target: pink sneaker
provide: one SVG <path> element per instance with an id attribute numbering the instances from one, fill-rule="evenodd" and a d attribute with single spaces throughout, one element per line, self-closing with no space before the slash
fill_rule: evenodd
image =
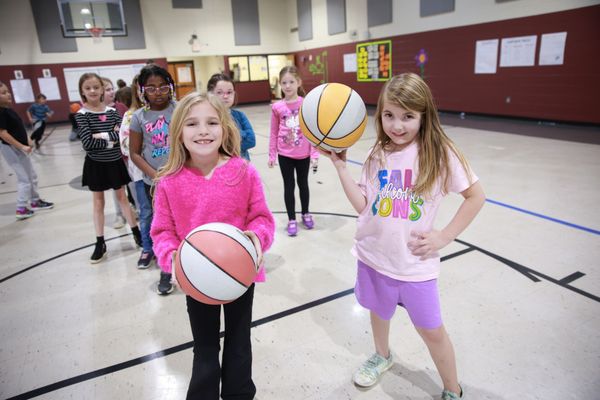
<path id="1" fill-rule="evenodd" d="M 314 221 L 313 220 L 312 215 L 307 213 L 308 214 L 302 214 L 302 222 L 306 229 L 313 229 L 314 225 Z"/>
<path id="2" fill-rule="evenodd" d="M 288 236 L 296 236 L 297 234 L 298 229 L 297 227 L 297 223 L 295 220 L 291 220 L 288 222 L 287 229 Z"/>
<path id="3" fill-rule="evenodd" d="M 34 211 L 26 207 L 18 207 L 16 210 L 16 218 L 20 220 L 29 218 L 33 216 L 34 215 Z"/>

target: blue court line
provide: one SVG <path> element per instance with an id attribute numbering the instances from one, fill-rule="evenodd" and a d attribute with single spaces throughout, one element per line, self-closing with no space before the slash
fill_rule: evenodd
<path id="1" fill-rule="evenodd" d="M 544 219 L 587 232 L 597 235 L 600 235 L 600 231 L 590 228 L 565 221 L 534 212 L 517 207 L 504 203 L 487 198 L 486 197 L 486 202 L 487 202 L 504 207 L 517 211 Z M 347 160 L 347 162 L 353 164 L 361 166 L 363 165 L 363 163 L 351 160 Z"/>
<path id="2" fill-rule="evenodd" d="M 534 216 L 554 222 L 565 225 L 570 227 L 588 232 L 593 234 L 600 235 L 600 231 L 590 228 L 572 223 L 551 217 L 520 208 L 507 204 L 497 201 L 490 199 L 486 199 L 486 202 L 501 206 L 527 214 Z"/>

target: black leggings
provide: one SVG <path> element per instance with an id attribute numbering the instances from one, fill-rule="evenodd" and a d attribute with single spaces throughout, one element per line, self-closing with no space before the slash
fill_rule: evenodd
<path id="1" fill-rule="evenodd" d="M 284 183 L 284 200 L 289 220 L 295 220 L 295 189 L 294 170 L 296 170 L 296 178 L 299 190 L 301 205 L 301 211 L 303 215 L 309 213 L 309 196 L 308 176 L 310 164 L 310 156 L 303 159 L 295 159 L 278 155 L 278 159 Z"/>
<path id="2" fill-rule="evenodd" d="M 256 285 L 252 284 L 246 293 L 236 300 L 223 306 L 224 311 L 225 329 L 222 359 L 222 365 L 219 364 L 220 338 L 220 324 L 221 306 L 203 304 L 186 295 L 188 313 L 194 342 L 194 351 L 192 374 L 187 394 L 187 400 L 219 400 L 219 387 L 221 383 L 220 397 L 225 400 L 253 400 L 257 390 L 252 379 L 252 358 L 251 337 L 252 309 L 254 289 Z"/>

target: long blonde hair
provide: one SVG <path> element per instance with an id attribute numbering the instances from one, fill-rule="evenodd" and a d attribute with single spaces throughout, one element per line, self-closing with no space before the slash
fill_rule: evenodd
<path id="1" fill-rule="evenodd" d="M 450 161 L 448 150 L 454 153 L 469 176 L 471 171 L 468 162 L 449 137 L 443 131 L 430 89 L 421 77 L 413 73 L 405 73 L 392 77 L 384 86 L 380 94 L 375 115 L 376 137 L 376 142 L 365 163 L 365 167 L 370 169 L 375 160 L 379 160 L 379 165 L 383 166 L 385 155 L 393 144 L 389 136 L 384 132 L 381 120 L 385 101 L 421 115 L 421 125 L 416 140 L 419 147 L 418 176 L 412 190 L 415 194 L 424 195 L 431 195 L 437 180 L 441 179 L 443 193 L 448 193 Z"/>
<path id="2" fill-rule="evenodd" d="M 182 136 L 184 123 L 190 112 L 193 107 L 204 102 L 208 102 L 217 112 L 223 133 L 222 141 L 219 151 L 220 154 L 231 157 L 236 157 L 240 155 L 240 135 L 237 126 L 230 115 L 229 111 L 216 96 L 210 95 L 204 95 L 197 92 L 191 92 L 185 96 L 178 102 L 173 114 L 169 129 L 169 155 L 167 163 L 158 170 L 154 182 L 157 182 L 161 177 L 174 174 L 181 170 L 181 169 L 190 157 L 189 151 L 184 147 Z"/>

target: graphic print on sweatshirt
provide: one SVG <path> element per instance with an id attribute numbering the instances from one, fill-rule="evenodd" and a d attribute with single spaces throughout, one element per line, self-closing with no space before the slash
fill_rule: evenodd
<path id="1" fill-rule="evenodd" d="M 164 115 L 160 115 L 155 122 L 149 122 L 144 125 L 145 133 L 150 135 L 153 149 L 151 154 L 152 158 L 156 158 L 168 155 L 169 151 L 169 139 L 168 141 L 169 124 Z"/>
<path id="2" fill-rule="evenodd" d="M 282 137 L 283 142 L 289 145 L 298 146 L 300 145 L 300 130 L 298 110 L 291 110 L 289 114 L 283 116 L 284 124 L 289 130 L 286 136 Z"/>
<path id="3" fill-rule="evenodd" d="M 378 171 L 378 178 L 379 190 L 375 199 L 371 207 L 372 214 L 385 218 L 400 218 L 405 220 L 416 221 L 420 219 L 423 214 L 423 208 L 424 200 L 419 196 L 412 192 L 412 181 L 413 169 L 408 169 L 404 170 L 404 176 L 401 170 L 393 170 L 389 171 L 384 169 Z"/>

